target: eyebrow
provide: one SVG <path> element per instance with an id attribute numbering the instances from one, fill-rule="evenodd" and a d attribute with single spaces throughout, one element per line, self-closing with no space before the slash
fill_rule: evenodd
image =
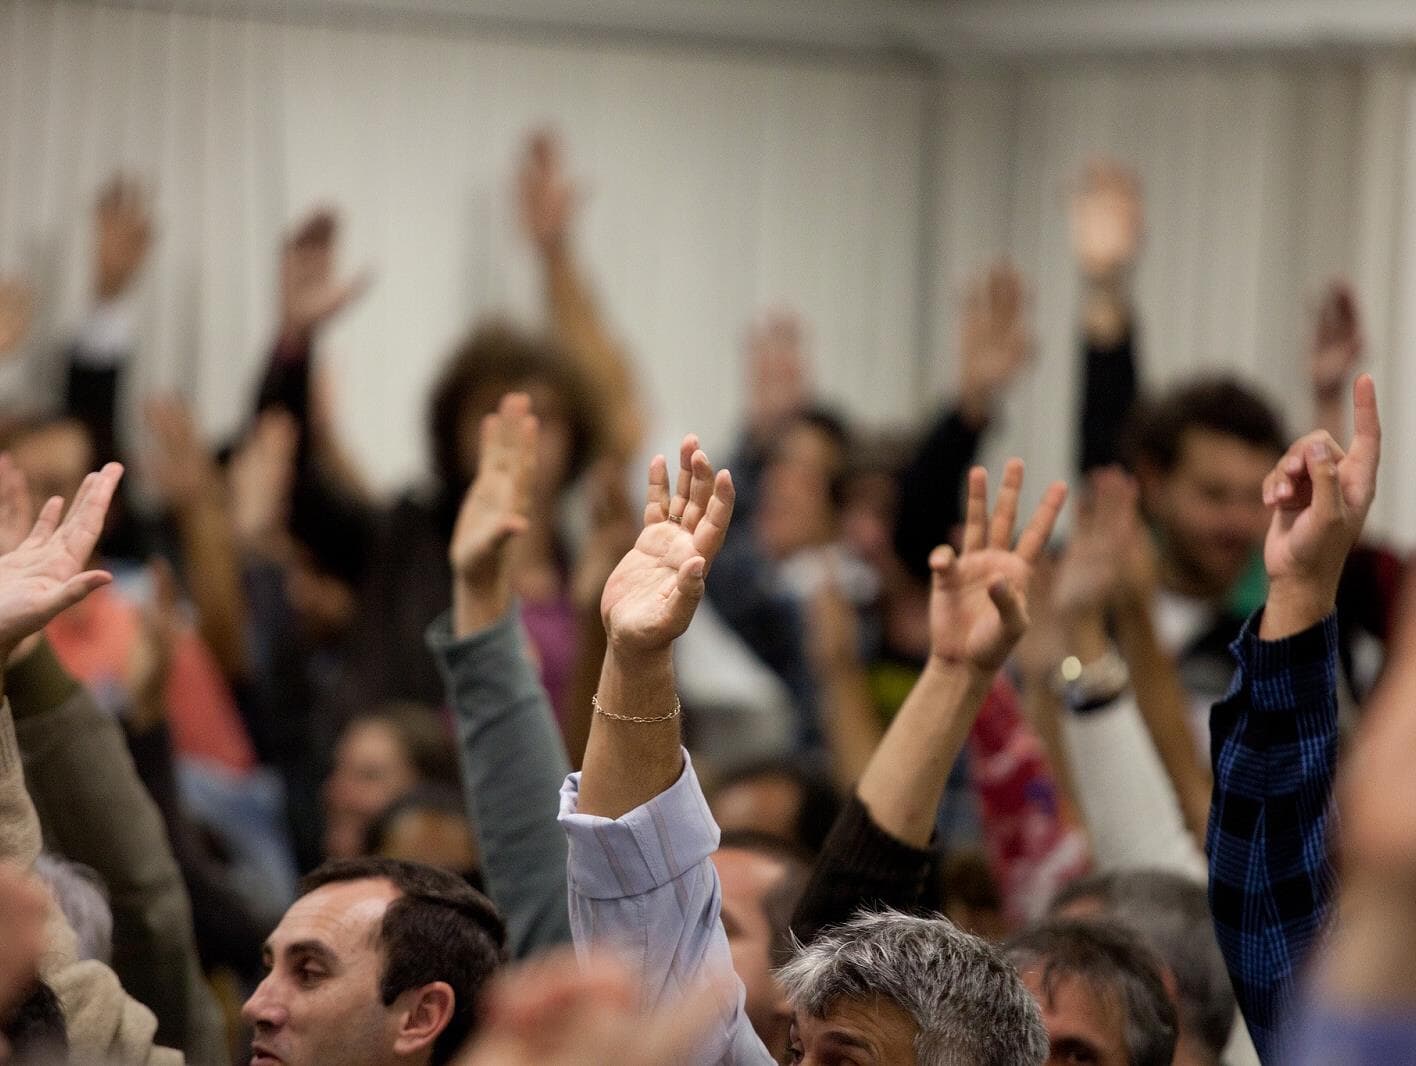
<path id="1" fill-rule="evenodd" d="M 846 1031 L 834 1029 L 823 1033 L 821 1037 L 822 1041 L 849 1048 L 874 1052 L 873 1046 L 862 1037 Z"/>
<path id="2" fill-rule="evenodd" d="M 283 954 L 288 957 L 293 955 L 310 956 L 330 967 L 337 965 L 339 960 L 334 951 L 321 941 L 313 939 L 291 942 L 283 948 Z M 276 953 L 270 941 L 266 941 L 262 948 L 262 958 L 269 961 Z"/>

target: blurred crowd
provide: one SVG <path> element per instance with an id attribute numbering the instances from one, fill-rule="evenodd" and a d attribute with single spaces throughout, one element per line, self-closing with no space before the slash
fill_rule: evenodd
<path id="1" fill-rule="evenodd" d="M 868 431 L 816 393 L 807 322 L 770 308 L 744 328 L 745 409 L 735 451 L 718 470 L 689 434 L 680 452 L 636 470 L 653 412 L 575 243 L 579 196 L 554 135 L 529 136 L 513 190 L 543 284 L 546 325 L 480 320 L 448 355 L 426 402 L 427 476 L 391 498 L 377 492 L 341 440 L 320 338 L 370 283 L 339 263 L 340 218 L 322 208 L 291 229 L 271 266 L 280 318 L 235 436 L 206 440 L 183 396 L 142 397 L 143 431 L 129 439 L 121 416 L 144 348 L 130 297 L 158 232 L 140 180 L 115 176 L 93 206 L 93 306 L 62 352 L 63 394 L 0 416 L 0 650 L 5 656 L 0 756 L 0 1062 L 380 1063 L 1081 1064 L 1133 1066 L 1416 1061 L 1409 954 L 1416 945 L 1416 796 L 1410 795 L 1416 627 L 1402 611 L 1405 559 L 1360 534 L 1375 489 L 1380 433 L 1356 292 L 1334 279 L 1308 314 L 1310 409 L 1278 411 L 1259 383 L 1213 373 L 1144 392 L 1145 314 L 1131 287 L 1146 241 L 1142 187 L 1122 163 L 1099 159 L 1077 176 L 1069 209 L 1078 277 L 1076 455 L 1066 542 L 1054 530 L 1068 487 L 1050 486 L 1032 517 L 1018 514 L 1022 463 L 985 473 L 974 461 L 1034 353 L 1029 282 L 1006 262 L 981 270 L 958 307 L 959 381 L 928 421 Z M 0 357 L 21 347 L 42 291 L 0 278 Z"/>

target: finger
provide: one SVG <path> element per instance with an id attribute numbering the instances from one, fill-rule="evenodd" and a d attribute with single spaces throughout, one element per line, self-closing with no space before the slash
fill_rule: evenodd
<path id="1" fill-rule="evenodd" d="M 1376 473 L 1381 451 L 1381 428 L 1374 380 L 1370 374 L 1361 374 L 1355 381 L 1353 391 L 1354 435 L 1350 450 L 1350 454 L 1363 470 L 1367 480 L 1374 490 Z"/>
<path id="2" fill-rule="evenodd" d="M 948 545 L 942 545 L 935 548 L 930 555 L 928 561 L 935 587 L 943 587 L 957 563 L 957 557 L 952 547 Z"/>
<path id="3" fill-rule="evenodd" d="M 81 573 L 67 580 L 59 589 L 54 599 L 48 606 L 47 614 L 52 618 L 81 601 L 97 589 L 111 583 L 112 575 L 106 571 L 94 570 Z"/>
<path id="4" fill-rule="evenodd" d="M 682 518 L 682 526 L 691 533 L 695 530 L 706 512 L 714 490 L 714 471 L 705 453 L 700 449 L 695 452 L 691 460 L 692 468 L 692 477 L 688 499 Z"/>
<path id="5" fill-rule="evenodd" d="M 969 473 L 964 535 L 962 543 L 963 553 L 980 550 L 984 547 L 987 512 L 987 472 L 982 466 L 975 466 Z"/>
<path id="6" fill-rule="evenodd" d="M 1068 488 L 1065 482 L 1057 481 L 1049 486 L 1027 526 L 1019 538 L 1015 553 L 1027 563 L 1032 564 L 1041 554 L 1051 535 L 1068 495 Z"/>
<path id="7" fill-rule="evenodd" d="M 666 458 L 662 455 L 656 455 L 649 466 L 648 493 L 644 519 L 646 527 L 666 520 L 669 513 L 670 500 L 668 471 Z"/>
<path id="8" fill-rule="evenodd" d="M 538 460 L 539 418 L 527 413 L 519 420 L 517 450 L 518 459 L 515 482 L 516 494 L 515 506 L 518 513 L 522 515 L 529 514 Z"/>
<path id="9" fill-rule="evenodd" d="M 102 532 L 110 504 L 124 471 L 120 463 L 109 463 L 94 477 L 88 491 L 71 509 L 60 532 L 70 553 L 77 559 L 86 560 L 92 552 Z"/>
<path id="10" fill-rule="evenodd" d="M 667 599 L 667 609 L 672 616 L 682 619 L 686 627 L 704 593 L 707 562 L 702 556 L 694 556 L 682 564 L 677 571 L 674 587 Z"/>
<path id="11" fill-rule="evenodd" d="M 1021 594 L 1007 579 L 999 578 L 989 586 L 988 593 L 1001 618 L 1004 631 L 1011 641 L 1015 641 L 1025 633 L 1029 623 L 1025 602 Z"/>
<path id="12" fill-rule="evenodd" d="M 1019 459 L 1009 459 L 1005 465 L 1002 482 L 989 533 L 988 547 L 1006 551 L 1011 547 L 1012 537 L 1017 516 L 1018 504 L 1024 473 L 1024 463 Z"/>
<path id="13" fill-rule="evenodd" d="M 730 471 L 724 469 L 717 473 L 703 519 L 699 522 L 693 532 L 694 548 L 710 565 L 722 547 L 729 527 L 735 503 L 735 488 Z"/>
<path id="14" fill-rule="evenodd" d="M 1314 439 L 1309 445 L 1306 454 L 1308 476 L 1312 484 L 1312 500 L 1311 507 L 1314 515 L 1322 521 L 1341 520 L 1344 507 L 1338 475 L 1337 465 L 1326 442 Z"/>
<path id="15" fill-rule="evenodd" d="M 41 543 L 49 538 L 57 527 L 62 514 L 64 501 L 61 497 L 55 496 L 50 498 L 43 506 L 27 539 L 24 544 L 31 545 Z"/>
<path id="16" fill-rule="evenodd" d="M 686 509 L 692 483 L 693 454 L 700 448 L 697 436 L 689 433 L 682 441 L 680 451 L 680 462 L 676 492 L 670 504 L 669 513 L 681 517 Z"/>

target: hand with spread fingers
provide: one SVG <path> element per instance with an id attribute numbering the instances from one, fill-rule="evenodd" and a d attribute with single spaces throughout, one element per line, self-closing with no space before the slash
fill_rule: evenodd
<path id="1" fill-rule="evenodd" d="M 509 393 L 503 397 L 497 410 L 482 421 L 478 471 L 460 509 L 448 553 L 454 576 L 454 632 L 463 637 L 492 623 L 508 609 L 511 593 L 511 545 L 515 537 L 527 531 L 536 464 L 539 425 L 525 393 Z"/>
<path id="2" fill-rule="evenodd" d="M 682 440 L 677 488 L 671 497 L 667 462 L 661 455 L 651 462 L 644 526 L 633 548 L 610 575 L 601 600 L 601 611 L 611 648 L 622 658 L 665 651 L 687 629 L 702 595 L 707 572 L 723 543 L 733 510 L 734 492 L 731 475 L 725 470 L 716 472 L 699 446 L 697 436 L 689 435 Z"/>
<path id="3" fill-rule="evenodd" d="M 95 285 L 98 298 L 105 300 L 116 298 L 128 289 L 146 257 L 151 243 L 153 227 L 147 204 L 148 198 L 140 182 L 130 177 L 120 174 L 114 176 L 101 192 L 95 211 Z"/>
<path id="4" fill-rule="evenodd" d="M 32 318 L 34 301 L 32 288 L 21 279 L 0 278 L 0 357 L 17 351 L 28 334 Z"/>
<path id="5" fill-rule="evenodd" d="M 930 558 L 933 580 L 930 601 L 931 658 L 948 665 L 966 665 L 984 674 L 999 669 L 1028 626 L 1026 594 L 1034 565 L 1046 544 L 1067 496 L 1065 483 L 1051 484 L 1015 547 L 1012 542 L 1023 478 L 1022 460 L 1012 459 L 1006 465 L 996 508 L 990 518 L 988 511 L 986 470 L 977 466 L 970 473 L 962 551 L 957 554 L 948 545 L 935 549 Z"/>
<path id="6" fill-rule="evenodd" d="M 45 504 L 27 537 L 0 559 L 0 660 L 6 660 L 21 642 L 39 631 L 57 615 L 112 579 L 106 571 L 86 569 L 102 532 L 107 511 L 124 468 L 112 462 L 99 472 L 87 474 L 67 513 L 63 515 L 63 500 L 55 496 Z M 0 496 L 9 501 L 14 489 L 0 487 Z"/>
<path id="7" fill-rule="evenodd" d="M 1297 440 L 1264 481 L 1263 501 L 1273 511 L 1264 547 L 1264 561 L 1271 585 L 1259 635 L 1268 640 L 1295 633 L 1319 622 L 1334 609 L 1338 585 L 1346 558 L 1358 538 L 1375 495 L 1381 447 L 1381 431 L 1374 380 L 1364 373 L 1354 384 L 1354 437 L 1345 452 L 1326 431 L 1317 431 Z"/>
<path id="8" fill-rule="evenodd" d="M 339 227 L 338 217 L 332 209 L 322 208 L 313 212 L 298 225 L 285 242 L 281 263 L 281 341 L 289 345 L 307 343 L 313 333 L 355 300 L 367 289 L 371 279 L 367 270 L 343 281 L 336 277 L 336 256 Z"/>

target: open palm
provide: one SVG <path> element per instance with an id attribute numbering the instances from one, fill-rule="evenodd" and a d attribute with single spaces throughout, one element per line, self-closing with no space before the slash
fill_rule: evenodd
<path id="1" fill-rule="evenodd" d="M 970 472 L 968 499 L 962 551 L 957 554 L 949 547 L 937 548 L 930 558 L 933 580 L 930 602 L 931 655 L 948 663 L 966 663 L 982 671 L 997 671 L 1027 627 L 1026 593 L 1034 564 L 1046 543 L 1066 497 L 1066 486 L 1059 482 L 1051 485 L 1015 547 L 1011 547 L 1023 475 L 1023 463 L 1015 458 L 1006 465 L 998 503 L 991 520 L 988 515 L 986 471 L 976 467 Z"/>
<path id="2" fill-rule="evenodd" d="M 667 464 L 662 455 L 651 462 L 645 524 L 636 542 L 609 577 L 601 599 L 601 613 L 611 645 L 622 652 L 639 653 L 665 649 L 687 629 L 703 593 L 705 573 L 722 546 L 732 514 L 734 493 L 731 476 L 726 470 L 716 473 L 692 434 L 682 444 L 677 492 L 671 497 Z"/>
<path id="3" fill-rule="evenodd" d="M 45 504 L 28 536 L 0 559 L 0 650 L 6 657 L 23 639 L 40 630 L 54 617 L 112 579 L 105 571 L 85 570 L 100 536 L 111 499 L 123 472 L 121 465 L 111 462 L 100 472 L 87 475 L 62 523 L 63 500 L 55 496 Z M 15 485 L 23 486 L 23 477 L 6 462 L 5 469 L 0 472 L 0 494 L 11 500 Z"/>

